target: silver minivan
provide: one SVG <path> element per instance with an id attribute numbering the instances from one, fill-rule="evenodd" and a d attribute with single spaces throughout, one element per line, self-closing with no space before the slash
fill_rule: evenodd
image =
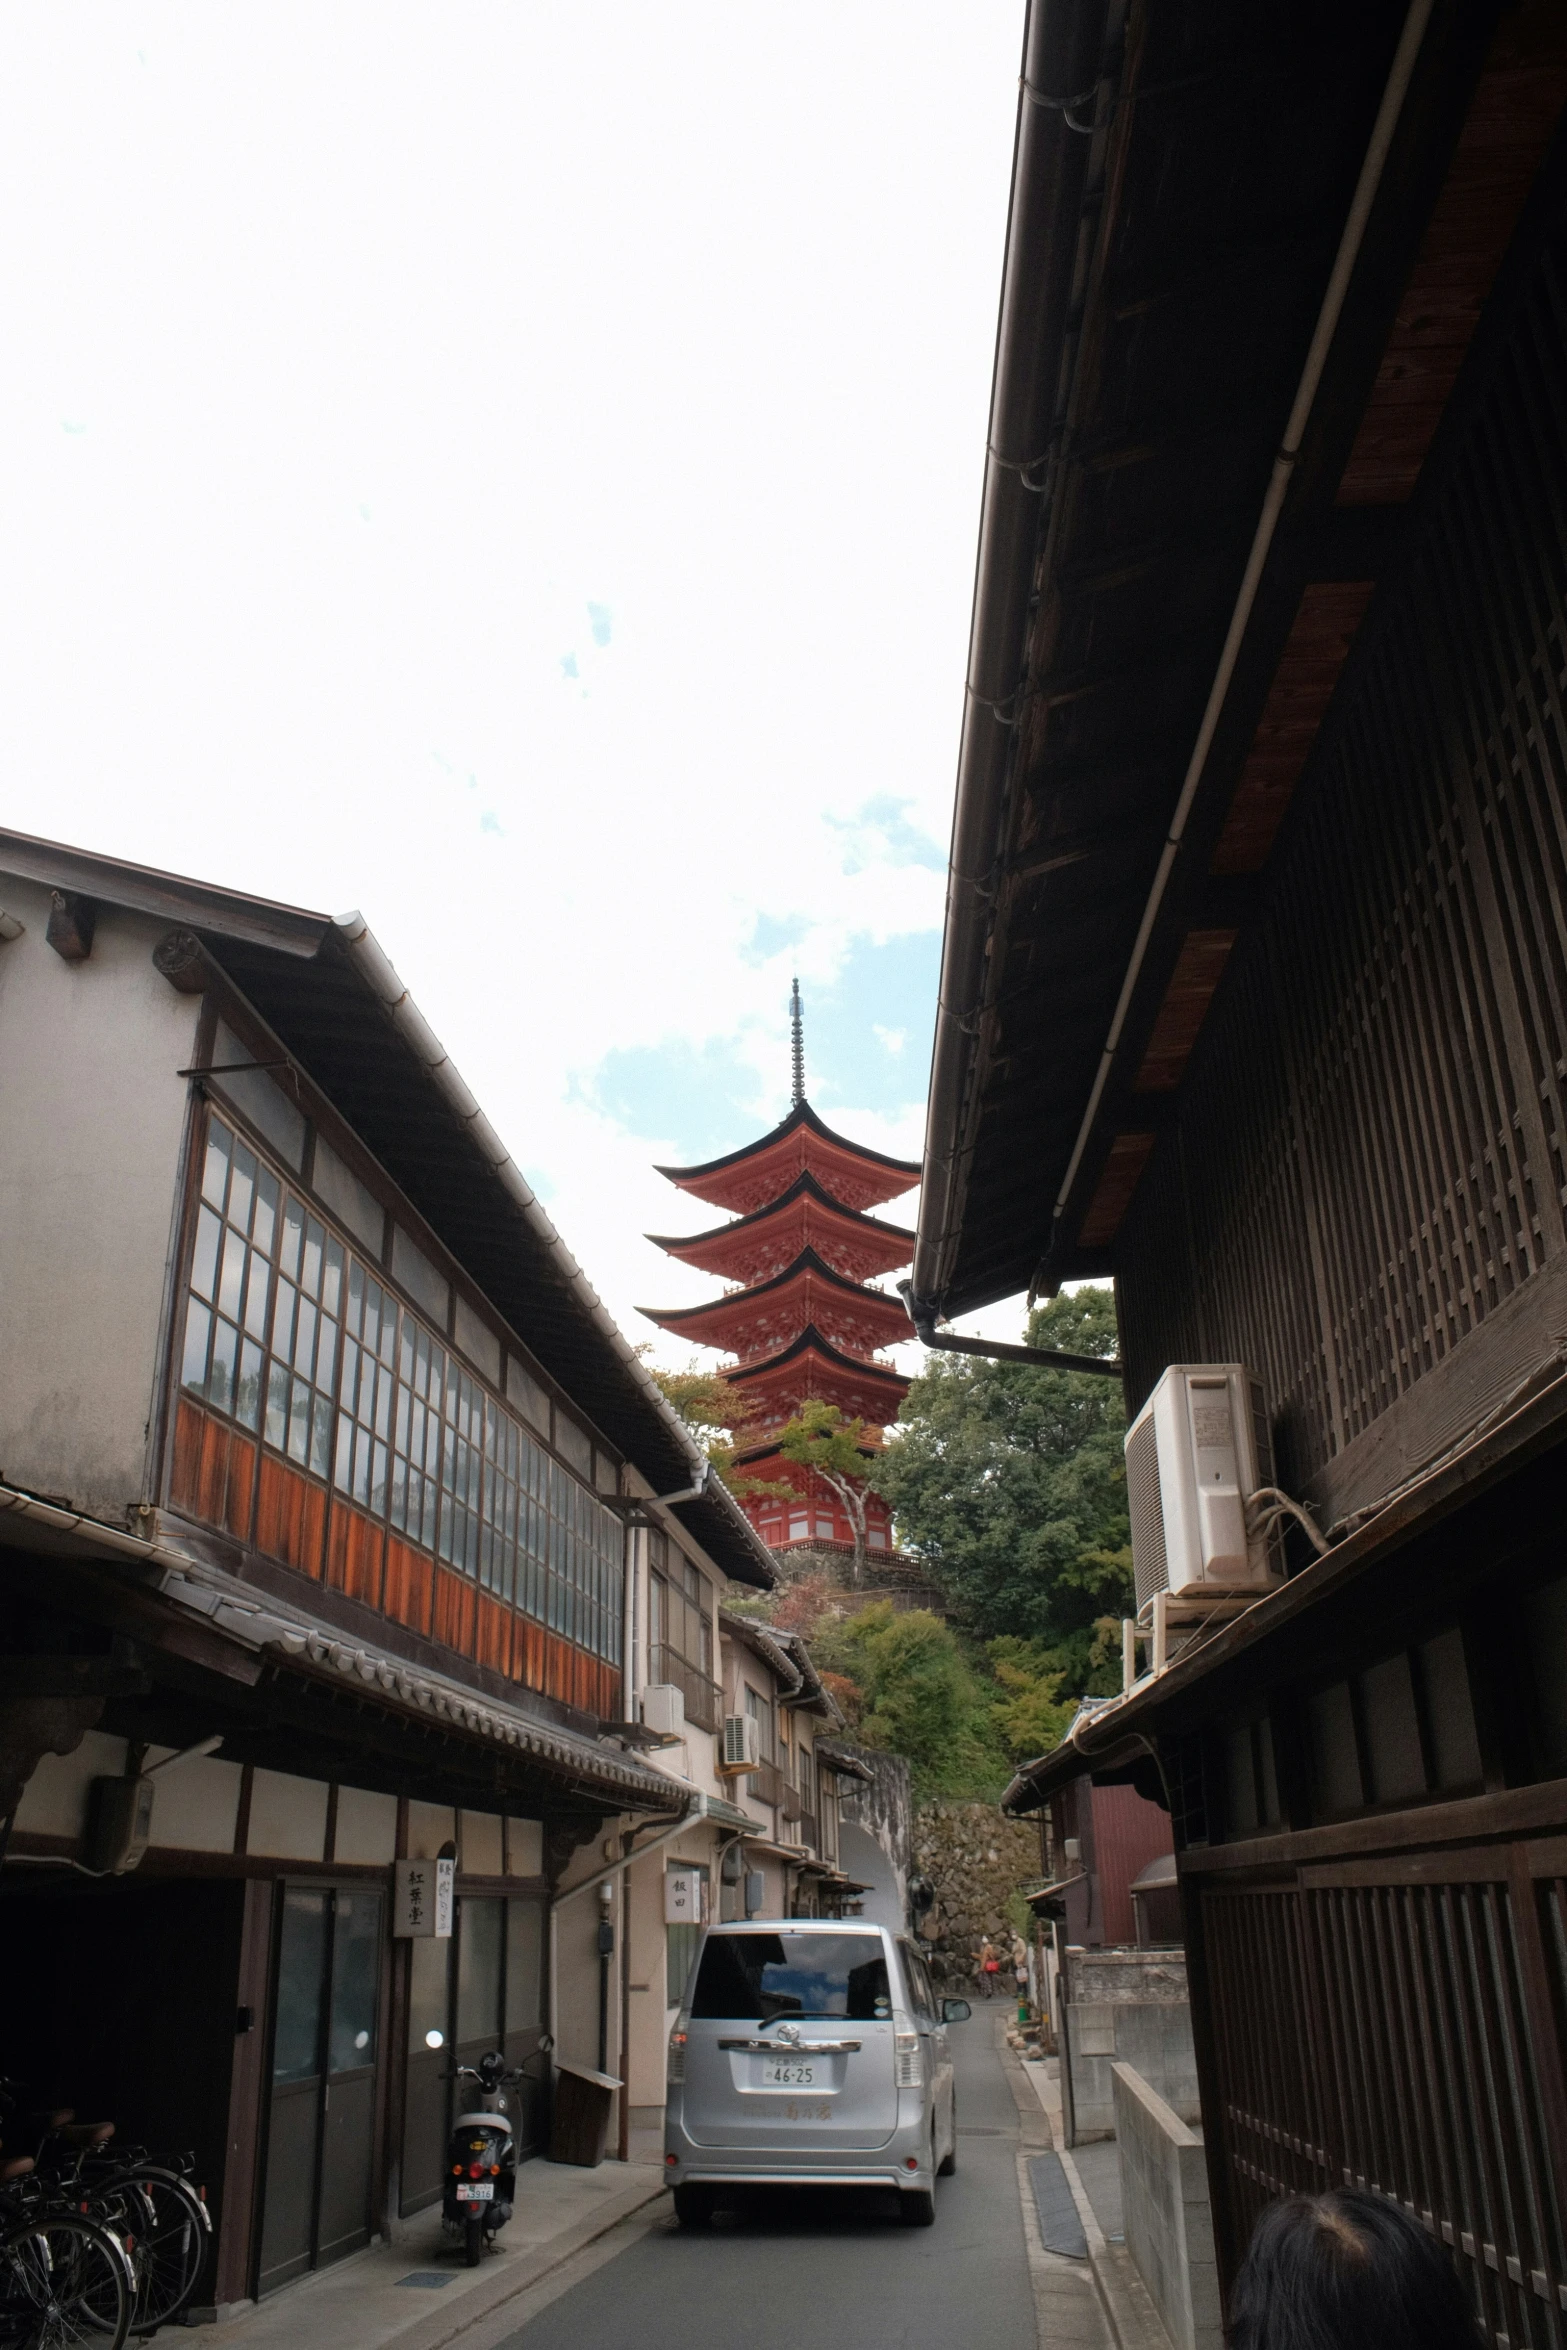
<path id="1" fill-rule="evenodd" d="M 702 1938 L 669 2043 L 665 2170 L 682 2226 L 704 2226 L 726 2184 L 896 2187 L 905 2223 L 928 2226 L 935 2218 L 935 2179 L 955 2169 L 957 2123 L 947 2025 L 970 2015 L 966 2001 L 937 1999 L 924 1959 L 909 1940 L 863 1920 L 807 1919 L 716 1924 Z"/>

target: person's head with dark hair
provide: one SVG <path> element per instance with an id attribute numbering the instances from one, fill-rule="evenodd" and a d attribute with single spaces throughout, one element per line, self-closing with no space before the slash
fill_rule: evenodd
<path id="1" fill-rule="evenodd" d="M 1481 2336 L 1447 2253 L 1439 2241 L 1398 2206 L 1368 2193 L 1337 2189 L 1316 2197 L 1298 2196 L 1273 2204 L 1261 2215 L 1231 2296 L 1229 2335 L 1231 2350 L 1480 2350 Z"/>

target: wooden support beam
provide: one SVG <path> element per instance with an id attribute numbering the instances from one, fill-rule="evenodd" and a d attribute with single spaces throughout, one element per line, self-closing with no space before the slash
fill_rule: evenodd
<path id="1" fill-rule="evenodd" d="M 86 961 L 91 955 L 98 908 L 94 900 L 77 892 L 51 891 L 51 909 L 46 930 L 46 941 L 66 962 Z"/>

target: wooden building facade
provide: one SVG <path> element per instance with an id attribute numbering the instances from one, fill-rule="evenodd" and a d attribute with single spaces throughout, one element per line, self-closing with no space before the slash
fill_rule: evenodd
<path id="1" fill-rule="evenodd" d="M 532 2064 L 524 2150 L 544 2143 L 550 2054 L 596 2066 L 605 2014 L 626 2051 L 633 2021 L 599 1954 L 596 1886 L 605 1836 L 620 1859 L 611 1915 L 625 1944 L 630 1862 L 687 1822 L 709 1843 L 702 1788 L 649 1761 L 662 1742 L 640 1723 L 654 1552 L 709 1590 L 773 1581 L 768 1554 L 587 1284 L 366 927 L 0 833 L 0 2071 L 165 2152 L 194 2149 L 216 2227 L 200 2305 L 221 2312 L 436 2213 L 453 2065 L 495 2047 Z M 455 1930 L 449 1938 L 396 1927 L 397 1863 L 455 1864 Z M 130 1779 L 146 1818 L 137 1842 L 114 1830 Z"/>
<path id="2" fill-rule="evenodd" d="M 1353 2182 L 1398 2200 L 1450 2245 L 1490 2340 L 1558 2350 L 1567 2337 L 1567 1577 L 1559 1520 L 1567 1450 L 1567 321 L 1567 37 L 1559 10 L 1452 5 L 1275 11 L 1035 6 L 1027 46 L 915 1290 L 937 1312 L 1096 1274 L 1116 1281 L 1130 1409 L 1172 1362 L 1246 1362 L 1264 1382 L 1279 1482 L 1313 1509 L 1331 1548 L 1293 1550 L 1287 1584 L 1090 1718 L 1008 1790 L 1012 1809 L 1035 1810 L 1080 1775 L 1135 1784 L 1169 1806 L 1179 1862 L 1221 2268 L 1232 2277 L 1258 2212 L 1278 2194 Z"/>

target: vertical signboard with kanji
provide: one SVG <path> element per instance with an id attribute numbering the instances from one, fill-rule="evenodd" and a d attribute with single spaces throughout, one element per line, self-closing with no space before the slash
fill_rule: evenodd
<path id="1" fill-rule="evenodd" d="M 449 1938 L 453 1930 L 455 1859 L 443 1858 L 432 1860 L 407 1859 L 396 1862 L 392 1931 L 395 1937 Z"/>

